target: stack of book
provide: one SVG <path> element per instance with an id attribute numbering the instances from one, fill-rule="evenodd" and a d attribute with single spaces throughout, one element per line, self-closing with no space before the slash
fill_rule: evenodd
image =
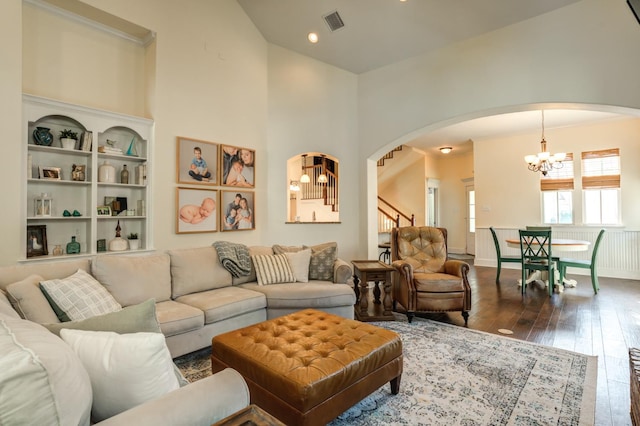
<path id="1" fill-rule="evenodd" d="M 106 145 L 102 145 L 98 147 L 98 152 L 102 153 L 113 154 L 117 154 L 122 155 L 123 153 L 122 149 L 115 147 Z"/>

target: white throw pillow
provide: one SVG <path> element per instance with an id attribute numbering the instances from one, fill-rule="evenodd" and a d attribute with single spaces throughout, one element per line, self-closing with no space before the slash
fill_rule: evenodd
<path id="1" fill-rule="evenodd" d="M 83 270 L 79 269 L 76 273 L 69 277 L 62 279 L 55 279 L 41 282 L 40 284 L 47 294 L 63 312 L 67 315 L 70 320 L 74 321 L 86 319 L 91 317 L 121 310 L 121 306 L 105 288 L 94 278 L 90 274 Z"/>
<path id="2" fill-rule="evenodd" d="M 260 285 L 265 285 L 279 283 L 288 283 L 295 282 L 295 277 L 285 254 L 280 254 L 276 255 L 257 255 L 251 256 L 256 272 L 258 283 Z"/>
<path id="3" fill-rule="evenodd" d="M 307 249 L 297 252 L 286 252 L 284 253 L 288 261 L 297 282 L 305 282 L 305 283 L 309 281 L 309 270 L 311 254 L 311 249 Z"/>
<path id="4" fill-rule="evenodd" d="M 56 336 L 34 322 L 15 318 L 0 314 L 0 425 L 89 425 L 92 400 L 92 390 L 89 376 L 74 351 Z"/>
<path id="5" fill-rule="evenodd" d="M 173 362 L 165 341 L 164 335 L 160 333 L 134 333 L 120 335 L 114 332 L 104 332 L 64 329 L 59 332 L 63 340 L 69 344 L 78 356 L 89 375 L 93 392 L 92 420 L 98 422 L 108 418 L 179 388 L 179 384 L 173 369 Z"/>

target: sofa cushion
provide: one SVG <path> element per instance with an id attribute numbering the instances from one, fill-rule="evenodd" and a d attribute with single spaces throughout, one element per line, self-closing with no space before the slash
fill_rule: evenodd
<path id="1" fill-rule="evenodd" d="M 33 322 L 0 314 L 0 384 L 0 424 L 5 425 L 49 424 L 72 425 L 89 425 L 92 400 L 92 389 L 88 375 L 74 351 L 60 339 L 41 326 Z"/>
<path id="2" fill-rule="evenodd" d="M 248 276 L 238 277 L 233 277 L 232 281 L 233 285 L 237 285 L 242 284 L 248 282 L 256 282 L 257 278 L 255 268 L 252 261 L 251 263 L 251 271 Z M 271 247 L 265 246 L 250 246 L 249 249 L 250 256 L 259 255 L 270 255 L 274 253 Z"/>
<path id="3" fill-rule="evenodd" d="M 227 287 L 225 288 L 187 295 L 180 297 L 175 301 L 191 306 L 195 307 L 204 312 L 204 320 L 205 324 L 213 323 L 258 310 L 265 309 L 267 303 L 264 294 L 237 287 Z"/>
<path id="4" fill-rule="evenodd" d="M 217 288 L 229 286 L 232 284 L 232 275 L 221 264 L 215 248 L 211 246 L 199 248 L 172 250 L 168 251 L 170 259 L 170 266 L 172 282 L 172 298 L 175 299 L 183 295 L 200 292 Z"/>
<path id="5" fill-rule="evenodd" d="M 307 249 L 296 252 L 285 252 L 284 255 L 286 256 L 295 278 L 297 282 L 309 282 L 309 270 L 311 254 L 311 249 Z"/>
<path id="6" fill-rule="evenodd" d="M 275 255 L 256 255 L 251 257 L 256 273 L 259 286 L 260 285 L 265 285 L 289 282 L 295 282 L 295 278 L 285 254 L 277 254 Z"/>
<path id="7" fill-rule="evenodd" d="M 89 258 L 84 258 L 70 257 L 67 259 L 61 259 L 54 262 L 45 261 L 41 261 L 15 265 L 0 267 L 0 288 L 4 289 L 11 284 L 22 280 L 31 275 L 38 275 L 47 280 L 55 278 L 63 278 L 73 274 L 79 269 L 90 271 L 90 263 Z"/>
<path id="8" fill-rule="evenodd" d="M 321 281 L 311 281 L 308 283 L 286 283 L 268 286 L 260 286 L 255 283 L 248 283 L 241 286 L 245 289 L 260 292 L 266 295 L 268 308 L 319 308 L 319 309 L 331 307 L 354 305 L 356 301 L 353 289 L 348 284 L 336 284 L 331 282 Z"/>
<path id="9" fill-rule="evenodd" d="M 39 275 L 31 275 L 20 281 L 11 284 L 6 287 L 7 291 L 8 297 L 14 308 L 19 314 L 23 318 L 39 323 L 48 323 L 59 322 L 59 320 L 46 298 L 40 289 L 38 284 L 44 279 Z"/>
<path id="10" fill-rule="evenodd" d="M 169 255 L 165 253 L 141 256 L 113 255 L 99 255 L 94 258 L 91 264 L 91 270 L 93 275 L 114 297 L 123 307 L 141 303 L 151 298 L 155 299 L 156 303 L 169 300 L 171 296 L 171 283 L 170 260 Z"/>
<path id="11" fill-rule="evenodd" d="M 204 326 L 204 312 L 198 308 L 174 301 L 170 300 L 165 302 L 156 303 L 156 314 L 163 334 L 168 337 L 200 329 Z"/>
<path id="12" fill-rule="evenodd" d="M 145 402 L 154 399 L 180 387 L 173 370 L 173 363 L 163 335 L 159 333 L 142 333 L 120 334 L 110 332 L 63 329 L 60 334 L 63 340 L 68 343 L 78 356 L 89 375 L 93 392 L 92 420 L 99 422 Z"/>
<path id="13" fill-rule="evenodd" d="M 309 280 L 333 280 L 333 268 L 335 260 L 337 257 L 337 243 L 331 242 L 309 247 L 305 246 L 302 247 L 311 249 L 311 255 L 309 271 Z"/>
<path id="14" fill-rule="evenodd" d="M 300 251 L 303 250 L 303 246 L 291 246 L 279 245 L 277 244 L 272 246 L 272 249 L 274 254 L 295 253 Z"/>
<path id="15" fill-rule="evenodd" d="M 71 320 L 82 320 L 90 317 L 120 310 L 122 308 L 103 286 L 84 270 L 78 270 L 75 274 L 63 279 L 57 279 L 42 281 L 40 283 L 41 290 L 46 291 L 46 297 L 52 299 L 55 303 L 66 315 Z"/>

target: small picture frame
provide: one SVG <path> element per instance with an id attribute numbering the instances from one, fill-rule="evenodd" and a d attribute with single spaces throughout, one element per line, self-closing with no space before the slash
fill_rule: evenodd
<path id="1" fill-rule="evenodd" d="M 104 206 L 98 206 L 97 209 L 97 216 L 110 216 L 112 215 L 111 208 L 110 206 L 106 205 Z"/>
<path id="2" fill-rule="evenodd" d="M 254 192 L 248 191 L 221 191 L 221 205 L 220 209 L 221 219 L 221 223 L 220 230 L 226 231 L 255 230 L 255 218 L 254 214 L 255 202 L 255 196 Z"/>
<path id="3" fill-rule="evenodd" d="M 54 180 L 61 180 L 62 178 L 61 168 L 57 167 L 52 167 L 42 166 L 44 167 L 39 167 L 39 179 Z"/>
<path id="4" fill-rule="evenodd" d="M 218 191 L 210 189 L 199 189 L 178 187 L 176 194 L 177 204 L 176 221 L 176 234 L 215 232 L 217 231 Z"/>
<path id="5" fill-rule="evenodd" d="M 240 188 L 255 188 L 255 150 L 247 148 L 228 145 L 221 145 L 221 162 L 220 166 L 221 174 L 221 185 Z"/>
<path id="6" fill-rule="evenodd" d="M 43 256 L 48 255 L 47 238 L 46 229 L 46 225 L 27 225 L 27 238 L 26 245 L 27 249 L 26 252 L 27 258 L 39 256 Z"/>
<path id="7" fill-rule="evenodd" d="M 218 162 L 218 144 L 210 142 L 182 137 L 177 137 L 177 153 L 176 157 L 177 161 L 176 165 L 177 169 L 177 183 L 188 184 L 217 185 L 218 172 L 217 168 Z"/>

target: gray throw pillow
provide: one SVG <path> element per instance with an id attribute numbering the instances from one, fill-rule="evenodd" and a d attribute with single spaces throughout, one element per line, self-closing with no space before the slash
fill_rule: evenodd
<path id="1" fill-rule="evenodd" d="M 333 281 L 333 268 L 335 260 L 337 256 L 337 243 L 327 243 L 310 247 L 302 246 L 305 248 L 311 248 L 311 256 L 309 268 L 309 280 L 314 280 Z"/>

